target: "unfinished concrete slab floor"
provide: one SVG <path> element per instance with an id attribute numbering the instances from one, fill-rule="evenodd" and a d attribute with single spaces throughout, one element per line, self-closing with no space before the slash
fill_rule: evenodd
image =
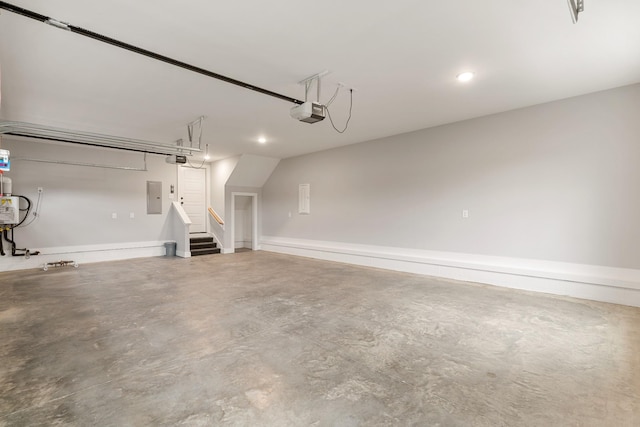
<path id="1" fill-rule="evenodd" d="M 261 252 L 191 258 L 154 258 L 82 265 L 78 269 L 67 268 L 0 273 L 0 425 L 69 425 L 132 426 L 155 425 L 326 426 L 640 426 L 640 309 L 510 290 Z"/>

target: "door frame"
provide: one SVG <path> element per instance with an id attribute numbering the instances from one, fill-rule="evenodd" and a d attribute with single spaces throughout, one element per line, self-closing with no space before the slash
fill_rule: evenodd
<path id="1" fill-rule="evenodd" d="M 205 231 L 206 234 L 211 235 L 211 229 L 208 210 L 208 207 L 211 206 L 210 185 L 210 171 L 209 162 L 203 166 L 199 167 L 192 167 L 190 164 L 176 165 L 177 169 L 176 172 L 177 182 L 176 201 L 181 202 L 182 191 L 181 181 L 183 180 L 183 176 L 181 173 L 181 168 L 200 169 L 205 169 L 205 181 L 204 185 L 205 197 L 204 215 Z M 191 230 L 189 234 L 193 233 Z M 183 181 L 182 185 L 184 185 Z"/>
<path id="2" fill-rule="evenodd" d="M 236 196 L 248 196 L 252 197 L 252 224 L 251 247 L 252 250 L 258 250 L 258 193 L 242 192 L 231 192 L 231 212 L 229 224 L 229 228 L 231 239 L 230 239 L 232 246 L 226 253 L 235 253 L 235 200 Z"/>

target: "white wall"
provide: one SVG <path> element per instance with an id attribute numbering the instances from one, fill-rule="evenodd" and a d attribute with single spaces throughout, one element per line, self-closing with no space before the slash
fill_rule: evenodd
<path id="1" fill-rule="evenodd" d="M 229 178 L 233 172 L 240 159 L 240 156 L 221 160 L 211 163 L 211 201 L 212 207 L 224 220 L 225 210 L 225 186 Z"/>
<path id="2" fill-rule="evenodd" d="M 640 306 L 640 227 L 636 226 L 640 213 L 640 84 L 616 89 L 288 159 L 282 160 L 262 190 L 262 249 L 336 261 L 630 305 Z M 311 215 L 298 215 L 298 184 L 311 184 Z M 468 218 L 462 218 L 462 210 L 469 210 Z"/>
<path id="3" fill-rule="evenodd" d="M 263 189 L 263 235 L 294 238 L 568 262 L 638 269 L 640 265 L 639 241 L 640 193 L 637 186 L 640 181 L 640 84 L 625 87 L 312 154 L 282 160 Z M 300 183 L 311 183 L 311 215 L 297 215 L 297 190 Z M 469 218 L 462 219 L 462 209 L 469 210 Z"/>
<path id="4" fill-rule="evenodd" d="M 2 147 L 10 150 L 12 159 L 11 171 L 6 175 L 13 179 L 13 192 L 30 198 L 35 204 L 38 198 L 37 187 L 44 189 L 40 203 L 39 216 L 30 226 L 14 230 L 17 247 L 34 249 L 106 245 L 111 248 L 123 246 L 132 247 L 134 242 L 159 242 L 171 239 L 171 225 L 167 218 L 170 205 L 169 192 L 171 184 L 176 185 L 176 166 L 167 164 L 163 156 L 147 155 L 148 172 L 142 172 L 24 161 L 18 157 L 77 162 L 116 166 L 143 167 L 143 154 L 67 144 L 57 144 L 10 139 L 5 136 Z M 147 215 L 146 181 L 161 181 L 163 185 L 163 213 L 159 215 Z M 11 257 L 4 257 L 0 262 L 0 269 L 10 269 Z M 112 219 L 112 213 L 117 213 L 117 219 Z M 132 212 L 135 218 L 130 218 Z"/>

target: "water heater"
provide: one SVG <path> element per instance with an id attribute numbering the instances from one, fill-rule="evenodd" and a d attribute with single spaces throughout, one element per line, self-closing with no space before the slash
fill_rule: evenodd
<path id="1" fill-rule="evenodd" d="M 8 224 L 10 225 L 19 223 L 19 197 L 0 197 L 0 224 Z"/>

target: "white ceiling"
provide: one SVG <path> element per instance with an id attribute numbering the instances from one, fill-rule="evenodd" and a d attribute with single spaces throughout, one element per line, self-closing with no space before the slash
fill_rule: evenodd
<path id="1" fill-rule="evenodd" d="M 509 0 L 475 1 L 398 0 L 391 2 L 364 0 L 337 1 L 267 0 L 221 1 L 199 0 L 112 0 L 104 3 L 81 0 L 14 0 L 10 3 L 239 80 L 296 98 L 305 97 L 298 80 L 327 69 L 321 100 L 327 102 L 339 82 L 354 88 L 353 118 L 345 134 L 334 132 L 328 120 L 314 124 L 299 123 L 288 116 L 292 104 L 181 69 L 4 11 L 0 17 L 0 63 L 2 75 L 1 118 L 170 143 L 185 135 L 186 123 L 206 115 L 203 137 L 215 159 L 245 153 L 284 158 L 634 83 L 640 82 L 640 2 L 636 0 L 585 0 L 585 9 L 576 25 L 572 24 L 566 0 L 520 1 Z M 343 127 L 348 111 L 348 92 L 342 92 L 330 109 L 338 127 Z M 465 70 L 473 70 L 478 77 L 468 84 L 457 83 L 455 76 Z M 264 145 L 256 143 L 261 134 L 269 140 Z"/>

